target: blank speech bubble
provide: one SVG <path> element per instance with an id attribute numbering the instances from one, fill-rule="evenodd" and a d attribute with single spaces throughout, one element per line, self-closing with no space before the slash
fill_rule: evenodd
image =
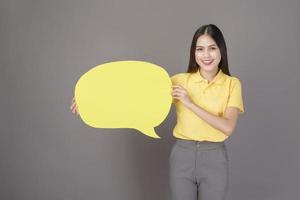
<path id="1" fill-rule="evenodd" d="M 156 133 L 154 128 L 163 122 L 170 110 L 172 102 L 171 90 L 172 82 L 167 72 L 162 67 L 148 62 L 138 61 L 117 61 L 99 65 L 86 72 L 78 81 L 75 88 L 75 97 L 81 119 L 88 125 L 97 128 L 133 128 L 148 136 L 155 138 L 160 138 Z"/>

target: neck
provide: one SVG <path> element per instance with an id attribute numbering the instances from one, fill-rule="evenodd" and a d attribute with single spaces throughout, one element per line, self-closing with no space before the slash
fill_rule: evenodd
<path id="1" fill-rule="evenodd" d="M 219 69 L 218 69 L 215 71 L 210 72 L 204 71 L 200 69 L 199 71 L 201 76 L 205 79 L 209 81 L 207 82 L 211 82 L 217 74 Z"/>

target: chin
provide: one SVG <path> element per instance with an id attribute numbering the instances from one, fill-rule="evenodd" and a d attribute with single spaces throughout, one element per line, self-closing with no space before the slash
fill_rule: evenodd
<path id="1" fill-rule="evenodd" d="M 206 72 L 213 72 L 218 71 L 218 67 L 212 66 L 200 66 L 201 69 Z"/>

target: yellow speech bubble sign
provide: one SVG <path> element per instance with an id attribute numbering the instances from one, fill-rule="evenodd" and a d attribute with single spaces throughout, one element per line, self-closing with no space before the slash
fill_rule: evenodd
<path id="1" fill-rule="evenodd" d="M 160 138 L 156 133 L 154 128 L 163 122 L 169 112 L 172 103 L 171 88 L 172 83 L 168 73 L 162 67 L 148 62 L 138 61 L 117 61 L 99 65 L 86 72 L 78 81 L 75 88 L 75 97 L 79 113 L 82 119 L 86 124 L 95 128 L 131 128 L 136 129 L 148 136 L 155 138 Z"/>

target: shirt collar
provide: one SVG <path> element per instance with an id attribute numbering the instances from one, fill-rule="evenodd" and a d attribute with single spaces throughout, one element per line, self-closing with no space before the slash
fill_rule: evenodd
<path id="1" fill-rule="evenodd" d="M 191 73 L 190 81 L 191 80 L 193 82 L 197 83 L 202 82 L 207 82 L 205 83 L 209 82 L 204 78 L 201 75 L 199 69 L 197 72 Z M 222 71 L 221 69 L 220 69 L 216 76 L 214 78 L 210 83 L 210 84 L 214 83 L 218 84 L 222 84 L 225 79 L 225 75 Z"/>

